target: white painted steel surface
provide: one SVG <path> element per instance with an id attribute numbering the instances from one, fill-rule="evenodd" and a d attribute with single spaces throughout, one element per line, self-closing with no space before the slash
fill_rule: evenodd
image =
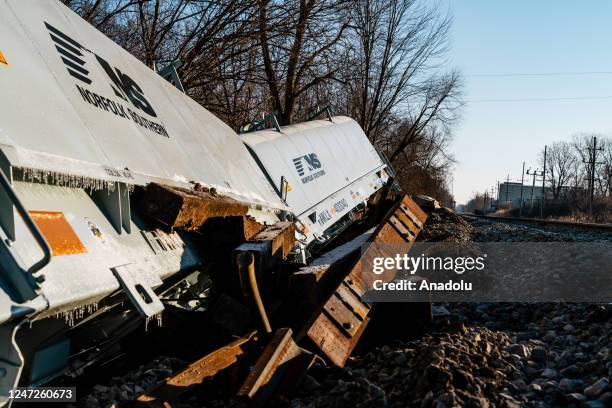
<path id="1" fill-rule="evenodd" d="M 25 206 L 30 210 L 61 212 L 86 250 L 85 252 L 67 255 L 53 256 L 50 263 L 41 272 L 46 278 L 41 285 L 41 293 L 48 303 L 48 310 L 43 316 L 51 315 L 60 311 L 66 311 L 98 301 L 121 287 L 111 269 L 123 265 L 130 265 L 141 272 L 142 278 L 149 286 L 154 288 L 160 285 L 164 279 L 179 271 L 193 267 L 202 262 L 186 239 L 175 232 L 171 234 L 159 230 L 155 231 L 175 244 L 164 251 L 155 252 L 141 231 L 148 231 L 152 230 L 133 214 L 130 222 L 132 234 L 118 233 L 107 217 L 84 190 L 64 187 L 15 181 L 14 188 Z M 18 239 L 12 245 L 22 265 L 29 265 L 40 256 L 40 252 L 21 220 L 17 218 L 16 225 Z"/>
<path id="2" fill-rule="evenodd" d="M 384 169 L 385 165 L 357 122 L 347 117 L 335 116 L 332 122 L 325 120 L 318 120 L 282 127 L 282 133 L 274 130 L 265 130 L 242 135 L 242 139 L 252 150 L 278 190 L 281 191 L 281 178 L 283 177 L 289 182 L 290 190 L 287 195 L 287 202 L 304 226 L 306 233 L 305 241 L 309 243 L 358 205 L 363 202 L 382 186 L 388 177 Z"/>
<path id="3" fill-rule="evenodd" d="M 63 5 L 55 1 L 0 0 L 0 50 L 9 64 L 0 64 L 0 147 L 13 166 L 34 168 L 49 172 L 138 184 L 144 184 L 153 180 L 176 184 L 196 181 L 215 188 L 220 192 L 252 204 L 275 209 L 285 208 L 233 130 L 209 112 L 178 90 Z"/>

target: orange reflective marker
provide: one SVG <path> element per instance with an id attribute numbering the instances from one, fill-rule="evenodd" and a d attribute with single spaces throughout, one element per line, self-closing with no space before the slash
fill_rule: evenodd
<path id="1" fill-rule="evenodd" d="M 0 50 L 0 63 L 8 66 L 9 65 L 8 62 Z"/>
<path id="2" fill-rule="evenodd" d="M 49 244 L 51 248 L 53 256 L 70 255 L 82 253 L 87 253 L 86 249 L 73 229 L 66 219 L 62 212 L 34 211 L 29 211 L 33 220 Z"/>

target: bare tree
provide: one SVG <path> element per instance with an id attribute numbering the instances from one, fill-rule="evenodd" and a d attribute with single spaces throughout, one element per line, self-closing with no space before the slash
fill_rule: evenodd
<path id="1" fill-rule="evenodd" d="M 456 72 L 449 75 L 433 79 L 424 85 L 423 94 L 413 104 L 408 107 L 407 118 L 405 121 L 406 125 L 396 139 L 387 141 L 387 146 L 391 147 L 388 156 L 392 162 L 411 144 L 418 142 L 424 135 L 425 130 L 430 126 L 435 125 L 447 132 L 450 131 L 452 123 L 456 120 L 457 110 L 461 103 L 457 100 L 461 95 L 460 77 Z"/>
<path id="2" fill-rule="evenodd" d="M 97 28 L 105 32 L 107 35 L 112 36 L 113 26 L 118 25 L 116 20 L 120 19 L 136 5 L 150 0 L 61 0 L 65 5 L 69 7 L 88 22 Z"/>
<path id="3" fill-rule="evenodd" d="M 341 67 L 335 60 L 339 53 L 337 48 L 349 23 L 348 16 L 349 0 L 295 0 L 289 1 L 259 0 L 259 40 L 265 76 L 268 87 L 273 109 L 278 112 L 278 119 L 281 124 L 291 124 L 298 99 L 327 81 L 335 80 Z"/>
<path id="4" fill-rule="evenodd" d="M 243 41 L 236 41 L 227 44 L 224 55 L 219 59 L 213 72 L 206 75 L 207 80 L 196 88 L 192 88 L 192 95 L 197 89 L 198 93 L 197 99 L 205 102 L 200 102 L 236 130 L 243 124 L 252 121 L 262 112 L 269 110 L 267 87 L 265 81 L 261 79 L 260 60 L 258 45 L 255 39 L 247 38 Z"/>
<path id="5" fill-rule="evenodd" d="M 451 124 L 456 117 L 461 91 L 461 80 L 457 72 L 445 74 L 439 72 L 440 65 L 447 50 L 447 40 L 451 19 L 449 15 L 441 15 L 436 7 L 429 8 L 414 0 L 359 0 L 353 11 L 354 21 L 349 37 L 349 43 L 351 47 L 350 64 L 346 72 L 344 109 L 350 116 L 355 117 L 373 142 L 384 149 L 393 163 L 400 158 L 403 150 L 425 134 L 424 130 L 431 125 L 441 128 Z M 389 138 L 389 131 L 398 121 L 402 123 L 401 132 L 394 132 L 393 138 Z"/>
<path id="6" fill-rule="evenodd" d="M 590 159 L 588 151 L 588 146 L 590 145 L 593 135 L 585 133 L 580 133 L 582 134 L 573 135 L 571 143 L 574 154 L 576 157 L 577 161 L 575 165 L 575 174 L 573 178 L 573 183 L 577 189 L 588 189 L 587 184 L 588 181 L 589 167 L 588 163 Z"/>
<path id="7" fill-rule="evenodd" d="M 448 147 L 452 140 L 449 133 L 435 127 L 432 127 L 423 132 L 423 137 L 403 150 L 401 156 L 394 162 L 398 175 L 398 181 L 405 192 L 415 194 L 425 194 L 435 197 L 449 205 L 454 201 L 448 187 L 450 174 L 455 163 L 454 157 L 448 153 Z M 391 138 L 395 134 L 390 131 Z"/>
<path id="8" fill-rule="evenodd" d="M 182 64 L 178 70 L 185 90 L 193 99 L 214 113 L 235 129 L 265 112 L 276 111 L 280 124 L 287 124 L 318 106 L 330 103 L 336 113 L 347 114 L 357 119 L 373 142 L 384 151 L 401 171 L 407 187 L 413 192 L 426 191 L 434 195 L 446 190 L 446 179 L 452 168 L 453 159 L 448 153 L 452 125 L 457 118 L 461 92 L 461 78 L 457 72 L 441 72 L 451 18 L 434 7 L 425 7 L 415 0 L 62 0 L 68 5 L 151 68 L 163 66 L 179 59 Z"/>
<path id="9" fill-rule="evenodd" d="M 595 156 L 594 172 L 595 172 L 594 192 L 595 196 L 603 196 L 608 193 L 609 175 L 608 171 L 612 164 L 608 161 L 607 146 L 611 141 L 600 134 L 592 133 L 581 133 L 572 137 L 572 144 L 575 153 L 580 163 L 581 180 L 588 191 L 588 183 L 592 169 L 590 164 L 592 160 L 591 151 L 593 143 L 593 137 L 597 137 L 597 148 L 602 150 L 597 150 Z"/>
<path id="10" fill-rule="evenodd" d="M 601 156 L 601 162 L 602 160 L 600 179 L 602 180 L 603 186 L 602 191 L 603 189 L 605 196 L 612 197 L 612 138 L 607 138 L 602 140 L 602 144 L 603 150 Z"/>
<path id="11" fill-rule="evenodd" d="M 577 160 L 572 147 L 568 142 L 556 142 L 548 147 L 546 161 L 546 181 L 550 183 L 553 194 L 554 200 L 558 200 L 564 187 L 566 187 L 572 178 Z M 539 160 L 543 166 L 543 152 Z"/>
<path id="12" fill-rule="evenodd" d="M 486 198 L 484 194 L 473 192 L 470 200 L 466 203 L 465 208 L 468 212 L 476 213 L 480 213 L 485 207 L 485 200 Z"/>

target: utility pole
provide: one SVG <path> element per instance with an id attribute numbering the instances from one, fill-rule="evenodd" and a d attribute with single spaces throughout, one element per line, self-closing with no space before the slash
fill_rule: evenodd
<path id="1" fill-rule="evenodd" d="M 538 176 L 544 175 L 542 171 L 538 171 L 537 167 L 533 172 L 530 172 L 531 169 L 528 169 L 526 173 L 528 175 L 532 175 L 533 177 L 531 192 L 530 207 L 530 212 L 533 213 L 533 197 L 536 178 Z"/>
<path id="2" fill-rule="evenodd" d="M 589 211 L 591 219 L 593 218 L 593 205 L 594 197 L 595 175 L 595 164 L 601 164 L 596 161 L 597 157 L 597 151 L 601 151 L 604 149 L 601 147 L 597 148 L 597 137 L 593 136 L 593 143 L 592 147 L 586 147 L 589 152 L 589 161 L 585 163 L 589 164 Z"/>
<path id="3" fill-rule="evenodd" d="M 543 161 L 542 182 L 542 195 L 540 213 L 540 218 L 544 218 L 544 209 L 546 196 L 545 187 L 546 167 L 547 151 L 547 147 L 545 144 Z"/>
<path id="4" fill-rule="evenodd" d="M 487 195 L 487 190 L 485 189 L 483 200 L 483 206 L 482 211 L 483 215 L 486 215 L 486 211 Z"/>
<path id="5" fill-rule="evenodd" d="M 509 182 L 510 178 L 508 173 L 506 183 L 506 190 L 505 201 L 507 204 L 508 200 L 508 196 Z"/>
<path id="6" fill-rule="evenodd" d="M 500 183 L 498 179 L 497 183 L 496 196 L 497 201 L 499 202 L 499 201 L 501 194 L 500 187 Z"/>
<path id="7" fill-rule="evenodd" d="M 495 193 L 495 187 L 493 186 L 492 185 L 491 190 L 490 205 L 490 209 L 494 207 L 494 197 L 496 196 Z"/>
<path id="8" fill-rule="evenodd" d="M 522 215 L 523 205 L 523 188 L 524 182 L 525 166 L 525 162 L 523 162 L 522 171 L 521 181 L 520 200 L 520 206 L 519 217 L 523 216 Z"/>

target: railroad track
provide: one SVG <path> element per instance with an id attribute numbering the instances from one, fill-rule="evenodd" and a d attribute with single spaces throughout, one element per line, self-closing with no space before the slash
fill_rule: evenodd
<path id="1" fill-rule="evenodd" d="M 533 218 L 507 217 L 479 215 L 463 213 L 459 213 L 460 216 L 468 220 L 480 219 L 489 220 L 494 222 L 518 224 L 541 227 L 556 227 L 580 230 L 588 230 L 607 231 L 612 232 L 612 224 L 587 223 L 567 221 Z"/>

